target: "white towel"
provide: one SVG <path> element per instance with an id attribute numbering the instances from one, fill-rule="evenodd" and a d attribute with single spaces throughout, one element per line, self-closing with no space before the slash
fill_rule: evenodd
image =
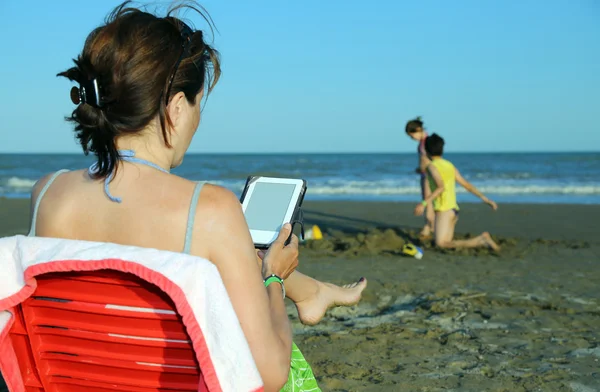
<path id="1" fill-rule="evenodd" d="M 36 276 L 50 272 L 89 271 L 108 269 L 131 273 L 157 286 L 170 297 L 183 320 L 191 340 L 206 383 L 210 391 L 262 391 L 263 384 L 240 325 L 218 271 L 214 264 L 203 258 L 173 252 L 105 243 L 36 237 L 14 236 L 0 239 L 0 358 L 0 367 L 9 385 L 20 377 L 14 352 L 7 335 L 13 321 L 9 309 L 18 305 L 34 294 L 36 287 Z"/>

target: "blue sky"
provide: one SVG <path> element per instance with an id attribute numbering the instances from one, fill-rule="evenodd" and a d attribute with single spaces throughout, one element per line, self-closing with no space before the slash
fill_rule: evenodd
<path id="1" fill-rule="evenodd" d="M 600 2 L 593 0 L 523 0 L 391 1 L 311 0 L 292 2 L 276 0 L 208 0 L 199 2 L 208 9 L 219 30 L 214 43 L 222 54 L 223 78 L 208 101 L 199 130 L 191 146 L 191 152 L 412 152 L 416 148 L 403 132 L 405 122 L 416 115 L 423 115 L 427 127 L 445 137 L 449 151 L 599 151 L 600 143 Z M 62 118 L 74 108 L 69 98 L 70 82 L 54 75 L 70 66 L 88 34 L 119 1 L 34 1 L 0 0 L 0 42 L 2 86 L 0 90 L 0 152 L 79 152 L 70 126 Z M 198 28 L 204 27 L 200 18 L 192 18 Z"/>

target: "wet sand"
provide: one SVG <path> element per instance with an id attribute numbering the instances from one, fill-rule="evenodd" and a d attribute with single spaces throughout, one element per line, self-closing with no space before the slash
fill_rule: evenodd
<path id="1" fill-rule="evenodd" d="M 301 271 L 322 279 L 342 284 L 365 275 L 370 281 L 361 304 L 352 308 L 337 308 L 330 311 L 323 322 L 314 327 L 304 327 L 295 319 L 296 341 L 314 368 L 325 391 L 600 391 L 600 225 L 600 206 L 503 205 L 495 214 L 483 205 L 463 205 L 457 231 L 462 237 L 489 230 L 504 247 L 500 254 L 484 250 L 442 252 L 427 248 L 423 260 L 403 256 L 397 251 L 403 242 L 413 239 L 422 220 L 410 215 L 413 205 L 394 203 L 359 204 L 348 202 L 306 204 L 307 219 L 334 230 L 327 240 L 308 244 L 302 254 Z M 295 317 L 291 304 L 288 312 Z"/>
<path id="2" fill-rule="evenodd" d="M 404 256 L 398 251 L 406 241 L 412 241 L 422 220 L 411 215 L 413 204 L 399 203 L 306 202 L 305 221 L 319 225 L 326 233 L 326 240 L 305 243 L 301 251 L 300 271 L 326 281 L 345 284 L 364 275 L 370 281 L 361 303 L 354 307 L 331 309 L 320 324 L 310 327 L 299 324 L 293 304 L 287 303 L 293 322 L 296 342 L 309 361 L 324 391 L 600 391 L 600 224 L 600 206 L 554 205 L 501 205 L 497 213 L 480 204 L 463 204 L 457 231 L 460 236 L 476 235 L 485 230 L 491 232 L 504 248 L 499 255 L 487 250 L 469 251 L 436 251 L 427 242 L 423 260 Z M 29 201 L 0 199 L 0 237 L 28 231 Z"/>

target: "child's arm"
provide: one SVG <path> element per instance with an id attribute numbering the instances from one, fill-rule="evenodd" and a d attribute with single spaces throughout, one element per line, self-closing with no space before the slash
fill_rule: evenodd
<path id="1" fill-rule="evenodd" d="M 436 189 L 432 192 L 415 208 L 415 215 L 419 216 L 423 214 L 426 206 L 438 197 L 439 197 L 444 190 L 444 184 L 442 179 L 437 169 L 433 165 L 429 165 L 425 168 L 429 175 L 434 181 L 436 185 Z M 427 183 L 426 186 L 430 186 Z"/>
<path id="2" fill-rule="evenodd" d="M 458 169 L 455 169 L 456 173 L 455 175 L 456 181 L 468 191 L 481 199 L 485 203 L 489 205 L 493 210 L 497 210 L 497 204 L 493 201 L 489 199 L 482 193 L 473 185 L 463 178 Z"/>

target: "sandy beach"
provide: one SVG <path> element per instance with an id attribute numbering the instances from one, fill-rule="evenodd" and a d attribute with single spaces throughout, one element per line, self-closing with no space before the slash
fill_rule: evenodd
<path id="1" fill-rule="evenodd" d="M 331 309 L 320 324 L 311 327 L 300 325 L 291 301 L 288 306 L 295 332 L 295 340 L 311 364 L 324 391 L 562 391 L 588 392 L 600 390 L 600 227 L 600 205 L 501 205 L 497 213 L 480 204 L 463 204 L 457 231 L 460 236 L 476 235 L 485 230 L 493 234 L 504 249 L 499 255 L 486 250 L 464 251 L 436 251 L 426 245 L 424 258 L 419 260 L 401 255 L 399 249 L 405 241 L 412 241 L 422 219 L 412 216 L 412 203 L 306 202 L 305 222 L 319 225 L 326 233 L 325 240 L 305 243 L 302 250 L 299 270 L 326 281 L 344 284 L 364 276 L 370 281 L 360 304 L 354 307 Z M 29 201 L 0 199 L 0 237 L 28 231 Z"/>

